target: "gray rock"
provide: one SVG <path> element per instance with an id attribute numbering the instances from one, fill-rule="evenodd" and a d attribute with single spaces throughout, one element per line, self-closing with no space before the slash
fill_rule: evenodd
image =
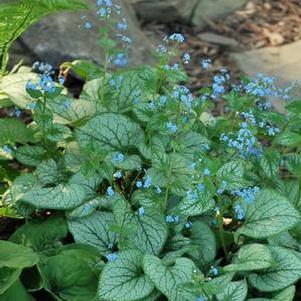
<path id="1" fill-rule="evenodd" d="M 212 20 L 224 17 L 228 15 L 234 11 L 240 9 L 246 4 L 248 0 L 199 0 L 199 2 L 194 12 L 193 11 L 192 22 L 193 24 L 202 27 L 207 25 L 207 20 Z"/>
<path id="2" fill-rule="evenodd" d="M 130 0 L 136 12 L 141 19 L 148 21 L 157 21 L 165 23 L 176 21 L 187 22 L 191 20 L 193 13 L 194 9 L 197 7 L 199 0 L 185 0 L 187 1 L 179 0 L 164 0 L 166 1 L 158 0 Z"/>
<path id="3" fill-rule="evenodd" d="M 13 60 L 15 54 L 20 56 L 20 42 L 24 50 L 33 53 L 39 60 L 47 62 L 55 66 L 59 66 L 62 62 L 77 59 L 89 59 L 101 64 L 103 59 L 101 49 L 98 45 L 99 35 L 99 30 L 101 25 L 96 12 L 95 0 L 88 0 L 94 8 L 89 11 L 73 12 L 67 12 L 55 14 L 42 19 L 41 21 L 33 26 L 26 32 L 22 36 L 19 44 L 16 44 L 12 51 Z M 140 29 L 139 25 L 132 6 L 123 0 L 120 0 L 123 10 L 123 14 L 126 18 L 128 23 L 128 36 L 134 41 L 129 52 L 130 62 L 135 64 L 152 62 L 151 49 L 153 48 L 152 44 Z M 92 28 L 87 30 L 82 27 L 84 21 L 80 18 L 84 15 L 87 16 L 85 20 L 87 20 L 93 24 Z"/>
<path id="4" fill-rule="evenodd" d="M 214 19 L 222 17 L 230 13 L 246 4 L 247 0 L 163 0 L 130 0 L 134 7 L 137 13 L 142 19 L 150 21 L 154 20 L 167 23 L 173 21 L 178 21 L 187 23 L 191 23 L 198 26 L 204 26 L 207 24 L 206 20 Z"/>
<path id="5" fill-rule="evenodd" d="M 232 53 L 230 56 L 236 63 L 242 72 L 249 76 L 254 76 L 258 73 L 262 73 L 271 76 L 275 76 L 279 81 L 280 86 L 287 86 L 295 81 L 301 81 L 301 40 L 284 46 L 274 47 L 270 47 L 239 53 Z M 279 111 L 284 112 L 285 101 L 274 99 L 273 102 L 274 107 Z"/>

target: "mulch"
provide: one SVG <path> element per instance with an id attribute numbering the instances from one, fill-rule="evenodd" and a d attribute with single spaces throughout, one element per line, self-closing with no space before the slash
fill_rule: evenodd
<path id="1" fill-rule="evenodd" d="M 217 73 L 220 68 L 227 68 L 230 72 L 231 76 L 234 81 L 240 79 L 241 73 L 237 66 L 229 57 L 229 52 L 234 51 L 242 51 L 272 46 L 276 46 L 288 44 L 301 39 L 301 0 L 252 0 L 247 3 L 245 7 L 237 11 L 223 19 L 213 21 L 207 20 L 207 27 L 202 29 L 182 24 L 165 24 L 151 23 L 143 24 L 143 29 L 148 36 L 164 37 L 166 34 L 174 32 L 182 32 L 186 38 L 186 42 L 182 48 L 183 53 L 188 52 L 192 57 L 192 63 L 186 66 L 186 70 L 190 78 L 189 86 L 194 92 L 205 86 L 210 85 L 212 76 Z M 204 58 L 211 58 L 213 62 L 212 67 L 209 72 L 205 71 L 200 68 L 200 60 Z M 222 41 L 226 37 L 229 41 Z M 208 34 L 212 36 L 208 40 Z"/>

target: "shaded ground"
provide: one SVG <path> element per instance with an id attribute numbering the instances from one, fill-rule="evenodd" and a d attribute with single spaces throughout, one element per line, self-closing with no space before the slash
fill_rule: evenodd
<path id="1" fill-rule="evenodd" d="M 229 53 L 234 51 L 241 52 L 253 49 L 289 44 L 293 42 L 301 39 L 301 0 L 250 0 L 242 10 L 237 11 L 230 15 L 224 20 L 212 21 L 208 20 L 208 25 L 205 29 L 201 29 L 181 24 L 173 24 L 167 25 L 154 23 L 142 23 L 143 28 L 149 37 L 163 38 L 166 33 L 176 32 L 182 32 L 186 37 L 186 43 L 183 47 L 183 52 L 187 52 L 191 54 L 192 58 L 192 63 L 186 67 L 191 79 L 190 85 L 194 91 L 209 84 L 213 74 L 222 67 L 227 67 L 230 71 L 233 79 L 238 79 L 241 74 L 241 71 L 235 62 L 229 58 Z M 213 60 L 213 66 L 209 72 L 202 70 L 199 63 L 201 59 L 209 57 Z"/>

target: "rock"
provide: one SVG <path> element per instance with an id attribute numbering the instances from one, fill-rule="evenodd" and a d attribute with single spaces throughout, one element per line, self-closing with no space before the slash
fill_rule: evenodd
<path id="1" fill-rule="evenodd" d="M 60 13 L 43 18 L 40 22 L 31 27 L 28 31 L 23 34 L 20 41 L 14 48 L 11 56 L 14 58 L 14 53 L 20 54 L 20 42 L 23 46 L 23 49 L 28 52 L 34 53 L 38 60 L 47 62 L 55 66 L 59 66 L 62 62 L 77 59 L 89 59 L 101 64 L 103 58 L 101 53 L 101 49 L 98 45 L 99 36 L 100 22 L 96 12 L 95 0 L 88 0 L 93 8 L 89 11 L 73 12 L 68 12 Z M 139 25 L 132 7 L 124 0 L 118 0 L 122 6 L 122 12 L 128 23 L 128 31 L 127 35 L 134 41 L 129 52 L 130 63 L 136 64 L 152 62 L 151 49 L 153 48 L 152 44 L 140 29 Z M 92 28 L 88 30 L 83 28 L 84 21 L 80 18 L 84 15 L 86 19 L 93 24 Z"/>
<path id="2" fill-rule="evenodd" d="M 191 20 L 192 16 L 194 10 L 198 4 L 199 0 L 185 0 L 187 1 L 179 0 L 164 0 L 166 1 L 158 0 L 130 0 L 138 16 L 142 19 L 148 21 L 157 21 L 165 23 L 176 21 L 188 22 Z"/>
<path id="3" fill-rule="evenodd" d="M 207 20 L 212 20 L 224 17 L 228 15 L 234 11 L 240 9 L 246 4 L 248 0 L 200 0 L 193 14 L 192 19 L 192 24 L 202 27 L 206 26 L 208 24 Z"/>
<path id="4" fill-rule="evenodd" d="M 216 19 L 224 16 L 230 13 L 246 4 L 247 0 L 176 0 L 130 0 L 140 18 L 144 20 L 151 21 L 155 20 L 156 21 L 168 23 L 173 21 L 189 23 L 199 26 L 204 26 L 207 24 L 206 20 Z"/>
<path id="5" fill-rule="evenodd" d="M 233 50 L 242 49 L 243 47 L 239 42 L 232 38 L 227 37 L 217 34 L 209 32 L 205 32 L 198 35 L 198 36 L 201 40 L 209 43 L 218 45 L 223 46 L 226 48 L 232 49 Z"/>
<path id="6" fill-rule="evenodd" d="M 233 53 L 229 55 L 236 63 L 239 69 L 247 75 L 250 76 L 254 76 L 258 73 L 262 73 L 271 76 L 275 76 L 279 81 L 280 86 L 287 86 L 296 81 L 301 81 L 301 40 L 284 46 L 263 48 L 258 50 L 253 50 L 240 53 Z M 285 101 L 277 99 L 273 101 L 274 107 L 279 111 L 284 112 Z"/>

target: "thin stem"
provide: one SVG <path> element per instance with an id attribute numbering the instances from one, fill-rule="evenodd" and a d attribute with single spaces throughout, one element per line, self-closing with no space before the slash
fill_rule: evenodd
<path id="1" fill-rule="evenodd" d="M 222 248 L 225 256 L 228 261 L 229 259 L 229 252 L 228 252 L 226 243 L 224 234 L 223 223 L 223 210 L 221 200 L 222 199 L 218 196 L 218 201 L 219 211 L 220 209 L 218 216 L 218 231 L 221 243 Z"/>

